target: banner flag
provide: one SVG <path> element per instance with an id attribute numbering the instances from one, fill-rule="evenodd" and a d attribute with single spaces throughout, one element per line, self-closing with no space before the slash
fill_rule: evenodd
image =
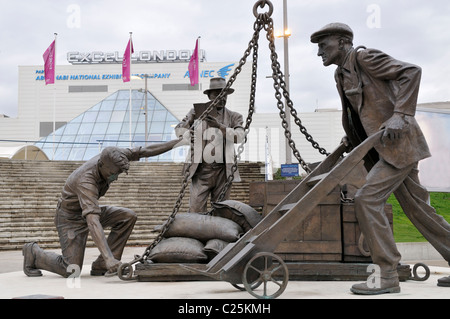
<path id="1" fill-rule="evenodd" d="M 199 83 L 199 59 L 198 44 L 199 40 L 197 39 L 195 48 L 190 60 L 188 68 L 191 86 L 194 86 Z"/>
<path id="2" fill-rule="evenodd" d="M 45 82 L 46 85 L 55 83 L 55 49 L 56 39 L 55 39 L 48 48 L 43 55 L 44 62 L 44 66 Z"/>
<path id="3" fill-rule="evenodd" d="M 129 82 L 131 77 L 131 56 L 134 51 L 132 40 L 130 35 L 130 39 L 124 53 L 122 65 L 122 76 L 123 82 Z"/>

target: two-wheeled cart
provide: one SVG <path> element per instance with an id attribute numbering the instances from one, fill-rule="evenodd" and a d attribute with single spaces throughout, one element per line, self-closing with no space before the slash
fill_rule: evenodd
<path id="1" fill-rule="evenodd" d="M 227 281 L 234 285 L 242 284 L 249 293 L 259 298 L 275 298 L 283 293 L 287 285 L 289 278 L 288 268 L 286 264 L 279 256 L 273 253 L 277 247 L 292 230 L 311 216 L 316 206 L 358 166 L 366 155 L 381 139 L 382 131 L 369 138 L 355 149 L 347 157 L 342 158 L 346 146 L 342 144 L 332 153 L 287 196 L 258 224 L 236 242 L 230 244 L 203 268 L 197 267 L 181 266 L 191 270 L 196 273 L 200 273 L 218 280 Z M 253 288 L 263 285 L 263 291 L 261 295 Z M 272 283 L 275 287 L 274 292 L 269 292 Z"/>

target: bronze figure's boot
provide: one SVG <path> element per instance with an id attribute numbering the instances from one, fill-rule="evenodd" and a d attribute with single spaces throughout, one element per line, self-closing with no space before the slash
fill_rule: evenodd
<path id="1" fill-rule="evenodd" d="M 31 242 L 33 243 L 28 243 L 24 245 L 22 251 L 24 258 L 23 270 L 26 275 L 30 277 L 35 277 L 42 276 L 42 272 L 38 269 L 36 268 L 35 263 L 36 257 L 34 252 L 33 251 L 33 246 L 38 244 L 35 242 Z"/>
<path id="2" fill-rule="evenodd" d="M 383 275 L 381 276 L 379 284 L 375 283 L 373 285 L 368 285 L 368 282 L 353 285 L 351 290 L 354 294 L 363 295 L 376 295 L 388 293 L 399 293 L 400 291 L 399 280 L 398 275 L 390 276 L 383 277 Z"/>
<path id="3" fill-rule="evenodd" d="M 68 265 L 64 260 L 62 256 L 52 252 L 48 252 L 41 249 L 37 243 L 34 242 L 25 244 L 23 248 L 24 264 L 23 268 L 24 272 L 27 276 L 32 277 L 42 276 L 40 269 L 52 272 L 60 275 L 64 277 L 68 277 L 71 273 L 67 271 Z"/>
<path id="4" fill-rule="evenodd" d="M 105 262 L 102 257 L 99 257 L 92 263 L 91 268 L 90 275 L 93 276 L 104 276 L 107 271 Z"/>
<path id="5" fill-rule="evenodd" d="M 448 277 L 445 277 L 438 279 L 438 283 L 437 285 L 441 287 L 450 287 L 450 276 L 446 276 Z"/>
<path id="6" fill-rule="evenodd" d="M 450 276 L 446 276 L 448 277 L 444 277 L 439 279 L 438 280 L 437 286 L 442 287 L 450 287 Z M 450 267 L 450 262 L 448 262 L 448 263 Z"/>

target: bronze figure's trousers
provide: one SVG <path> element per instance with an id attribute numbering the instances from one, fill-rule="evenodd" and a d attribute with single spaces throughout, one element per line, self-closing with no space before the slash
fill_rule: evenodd
<path id="1" fill-rule="evenodd" d="M 395 272 L 401 256 L 397 249 L 389 223 L 384 211 L 385 204 L 391 193 L 394 193 L 405 214 L 422 234 L 443 257 L 446 261 L 450 263 L 450 224 L 441 216 L 436 213 L 435 209 L 428 204 L 429 193 L 420 183 L 418 176 L 417 162 L 403 169 L 398 169 L 380 159 L 370 171 L 367 177 L 367 182 L 357 193 L 355 197 L 355 207 L 359 224 L 370 250 L 373 262 L 381 267 L 382 275 L 388 276 Z"/>
<path id="2" fill-rule="evenodd" d="M 81 272 L 83 264 L 85 248 L 88 236 L 89 230 L 84 218 L 80 217 L 74 217 L 59 208 L 55 217 L 55 222 L 58 232 L 62 251 L 62 255 L 60 255 L 40 249 L 36 254 L 36 259 L 35 264 L 36 268 L 46 270 L 60 275 L 66 277 L 70 275 L 67 271 L 69 265 L 78 265 Z M 101 212 L 100 222 L 104 228 L 111 228 L 107 241 L 114 257 L 118 260 L 120 260 L 127 241 L 134 227 L 137 217 L 135 213 L 131 210 L 126 208 L 109 206 L 101 206 Z M 94 263 L 100 264 L 105 263 L 101 254 Z"/>
<path id="3" fill-rule="evenodd" d="M 222 164 L 205 164 L 201 163 L 191 180 L 190 195 L 189 212 L 202 213 L 207 213 L 207 205 L 208 197 L 211 196 L 211 203 L 216 202 L 227 182 L 226 165 Z M 224 200 L 228 199 L 231 192 L 231 187 L 229 187 L 223 199 Z"/>

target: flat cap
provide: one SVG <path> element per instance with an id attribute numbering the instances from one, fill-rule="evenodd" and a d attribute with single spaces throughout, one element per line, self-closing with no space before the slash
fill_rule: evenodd
<path id="1" fill-rule="evenodd" d="M 348 37 L 352 42 L 353 40 L 353 32 L 351 28 L 347 25 L 343 23 L 330 23 L 311 35 L 311 42 L 314 43 L 318 43 L 323 36 L 336 35 L 342 35 Z"/>

